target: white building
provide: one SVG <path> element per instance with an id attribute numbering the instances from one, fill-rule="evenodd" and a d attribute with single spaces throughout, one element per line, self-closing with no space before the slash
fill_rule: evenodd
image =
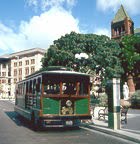
<path id="1" fill-rule="evenodd" d="M 5 97 L 10 94 L 8 94 L 8 93 L 10 89 L 9 84 L 10 83 L 9 80 L 9 65 L 10 59 L 6 57 L 1 57 L 0 60 L 0 99 L 1 97 Z"/>
<path id="2" fill-rule="evenodd" d="M 32 48 L 34 49 L 30 49 L 18 52 L 3 56 L 0 56 L 0 98 L 3 98 L 14 97 L 14 91 L 16 82 L 23 80 L 26 76 L 31 74 L 40 69 L 42 64 L 41 61 L 41 60 L 44 55 L 46 51 L 45 49 L 37 48 Z"/>

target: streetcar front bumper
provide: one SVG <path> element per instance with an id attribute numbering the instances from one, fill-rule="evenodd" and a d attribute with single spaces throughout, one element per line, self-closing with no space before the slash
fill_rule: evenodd
<path id="1" fill-rule="evenodd" d="M 90 119 L 91 119 L 91 116 L 89 115 L 87 116 L 53 116 L 41 117 L 40 120 L 41 124 L 42 122 L 43 127 L 71 127 L 80 126 L 81 122 L 81 120 Z"/>

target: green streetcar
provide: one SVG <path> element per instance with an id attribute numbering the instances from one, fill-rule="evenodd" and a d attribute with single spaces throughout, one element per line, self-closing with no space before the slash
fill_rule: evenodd
<path id="1" fill-rule="evenodd" d="M 79 126 L 81 122 L 81 120 L 90 119 L 91 119 L 90 110 L 90 76 L 86 74 L 80 73 L 79 72 L 67 71 L 62 69 L 60 70 L 51 70 L 45 71 L 38 73 L 33 74 L 29 76 L 24 80 L 17 83 L 16 88 L 16 92 L 15 110 L 17 113 L 33 122 L 34 126 L 53 127 L 77 126 Z"/>

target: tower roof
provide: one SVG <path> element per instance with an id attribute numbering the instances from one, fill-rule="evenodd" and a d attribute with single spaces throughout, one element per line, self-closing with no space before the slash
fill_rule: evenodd
<path id="1" fill-rule="evenodd" d="M 121 6 L 118 10 L 113 20 L 111 21 L 114 23 L 122 21 L 126 18 L 128 18 L 126 19 L 133 21 L 131 19 L 125 10 L 122 4 Z"/>

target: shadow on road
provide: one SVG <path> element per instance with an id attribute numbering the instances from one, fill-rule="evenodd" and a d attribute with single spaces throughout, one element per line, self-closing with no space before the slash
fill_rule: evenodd
<path id="1" fill-rule="evenodd" d="M 63 132 L 70 131 L 75 130 L 73 131 L 77 130 L 81 130 L 80 129 L 79 127 L 56 127 L 42 128 L 35 128 L 31 122 L 32 121 L 30 121 L 19 115 L 15 112 L 13 111 L 5 111 L 6 115 L 18 126 L 20 126 L 28 128 L 33 131 L 42 132 L 46 132 L 44 131 L 51 132 Z"/>
<path id="2" fill-rule="evenodd" d="M 31 122 L 23 117 L 17 114 L 16 112 L 12 111 L 5 111 L 6 115 L 18 126 L 21 126 L 32 129 L 33 131 L 33 127 Z"/>

